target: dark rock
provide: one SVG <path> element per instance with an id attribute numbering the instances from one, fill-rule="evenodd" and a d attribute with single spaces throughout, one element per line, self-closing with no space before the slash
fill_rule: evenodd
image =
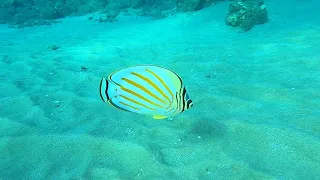
<path id="1" fill-rule="evenodd" d="M 81 66 L 81 71 L 87 71 L 89 69 L 87 67 L 83 66 Z"/>
<path id="2" fill-rule="evenodd" d="M 247 31 L 251 29 L 254 25 L 261 24 L 268 22 L 268 14 L 266 8 L 267 7 L 263 4 L 263 0 L 236 0 L 231 2 L 229 5 L 229 10 L 225 20 L 226 24 L 230 26 L 238 27 L 243 31 Z"/>
<path id="3" fill-rule="evenodd" d="M 51 50 L 56 50 L 60 48 L 59 46 L 55 45 L 50 45 L 48 48 Z"/>

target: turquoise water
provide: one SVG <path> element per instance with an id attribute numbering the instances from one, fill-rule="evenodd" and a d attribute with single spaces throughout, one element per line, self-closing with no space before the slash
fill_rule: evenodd
<path id="1" fill-rule="evenodd" d="M 218 179 L 301 179 L 315 180 L 320 178 L 320 68 L 320 22 L 317 1 L 265 1 L 270 17 L 270 22 L 257 26 L 245 33 L 238 33 L 234 28 L 226 26 L 223 21 L 228 4 L 223 2 L 206 8 L 194 13 L 180 14 L 159 20 L 152 20 L 140 17 L 122 16 L 116 22 L 104 24 L 88 21 L 86 17 L 75 17 L 63 19 L 61 23 L 52 25 L 20 29 L 10 29 L 4 25 L 0 27 L 0 125 L 0 179 L 104 179 L 108 180 L 155 179 L 207 180 Z M 191 109 L 167 120 L 154 120 L 150 117 L 121 111 L 110 107 L 101 101 L 99 94 L 99 83 L 101 78 L 118 69 L 137 64 L 154 64 L 166 67 L 178 73 L 183 79 L 188 92 L 195 104 Z M 53 45 L 59 46 L 57 50 L 50 50 Z"/>

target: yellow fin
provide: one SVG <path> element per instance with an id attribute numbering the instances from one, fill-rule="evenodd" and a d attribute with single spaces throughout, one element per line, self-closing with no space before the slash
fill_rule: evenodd
<path id="1" fill-rule="evenodd" d="M 153 118 L 158 120 L 167 118 L 167 116 L 155 115 L 154 114 Z"/>

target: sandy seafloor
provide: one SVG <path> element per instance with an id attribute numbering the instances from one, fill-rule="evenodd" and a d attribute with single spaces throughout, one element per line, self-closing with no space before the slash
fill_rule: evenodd
<path id="1" fill-rule="evenodd" d="M 93 22 L 84 17 L 68 18 L 55 25 L 20 29 L 9 29 L 4 24 L 0 29 L 0 176 L 1 180 L 75 179 L 138 180 L 165 179 L 188 180 L 239 179 L 300 179 L 313 180 L 320 179 L 320 23 L 318 5 L 312 1 L 295 2 L 279 1 L 265 1 L 269 12 L 270 22 L 266 24 L 257 26 L 247 33 L 237 33 L 235 29 L 224 24 L 224 18 L 228 3 L 222 3 L 195 13 L 181 14 L 160 20 L 152 20 L 135 17 L 121 16 L 118 21 L 110 24 Z M 121 111 L 110 107 L 102 102 L 99 96 L 98 89 L 100 78 L 117 69 L 137 64 L 155 64 L 170 68 L 181 75 L 195 107 L 169 120 L 158 121 L 144 116 Z M 59 50 L 53 51 L 47 47 L 54 44 L 61 46 Z M 81 66 L 89 68 L 85 71 L 81 70 Z"/>

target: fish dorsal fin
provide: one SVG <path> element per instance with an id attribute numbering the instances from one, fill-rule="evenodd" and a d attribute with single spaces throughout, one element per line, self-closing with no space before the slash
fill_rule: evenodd
<path id="1" fill-rule="evenodd" d="M 153 118 L 154 119 L 159 120 L 167 118 L 167 116 L 158 115 L 154 115 Z"/>

